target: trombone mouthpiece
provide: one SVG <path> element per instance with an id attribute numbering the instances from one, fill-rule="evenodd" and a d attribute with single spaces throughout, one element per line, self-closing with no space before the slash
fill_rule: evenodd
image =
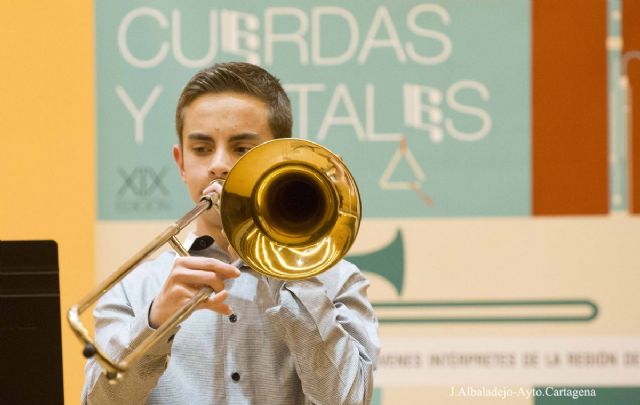
<path id="1" fill-rule="evenodd" d="M 219 207 L 220 195 L 217 193 L 211 193 L 209 194 L 203 195 L 200 199 L 201 203 L 203 201 L 209 202 L 207 203 L 209 204 L 207 208 L 208 210 L 214 206 Z"/>
<path id="2" fill-rule="evenodd" d="M 209 205 L 208 210 L 214 206 L 215 206 L 219 209 L 220 205 L 220 201 L 221 197 L 219 193 L 215 192 L 209 192 L 211 193 L 201 195 L 200 201 L 208 201 Z M 209 184 L 205 190 L 215 183 L 220 184 L 223 188 L 225 181 L 220 179 L 213 179 Z"/>

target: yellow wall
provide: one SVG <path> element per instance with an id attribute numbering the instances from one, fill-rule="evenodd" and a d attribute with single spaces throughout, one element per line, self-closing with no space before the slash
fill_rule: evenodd
<path id="1" fill-rule="evenodd" d="M 0 33 L 2 40 L 0 57 L 0 239 L 55 239 L 59 244 L 61 300 L 63 320 L 66 309 L 88 291 L 94 282 L 95 160 L 94 65 L 94 25 L 92 1 L 63 0 L 52 2 L 36 0 L 23 0 L 15 2 L 3 2 L 0 18 Z M 81 355 L 81 347 L 64 320 L 62 327 L 65 403 L 78 404 L 82 385 L 84 362 Z"/>

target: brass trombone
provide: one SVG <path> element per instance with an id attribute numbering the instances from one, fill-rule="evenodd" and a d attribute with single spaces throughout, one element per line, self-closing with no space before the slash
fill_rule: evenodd
<path id="1" fill-rule="evenodd" d="M 230 243 L 244 263 L 260 273 L 281 279 L 302 279 L 314 276 L 332 267 L 348 252 L 357 234 L 361 216 L 361 204 L 356 182 L 340 157 L 318 144 L 300 139 L 277 139 L 258 145 L 238 160 L 223 183 L 222 192 L 204 195 L 194 208 L 167 228 L 96 287 L 77 304 L 70 308 L 67 315 L 68 321 L 75 334 L 85 344 L 83 352 L 86 358 L 95 357 L 104 369 L 108 379 L 113 382 L 123 375 L 131 365 L 176 326 L 190 315 L 200 302 L 204 301 L 214 290 L 205 286 L 183 307 L 120 361 L 112 359 L 98 346 L 80 320 L 80 315 L 121 280 L 150 254 L 168 242 L 178 254 L 185 256 L 189 254 L 177 238 L 178 233 L 203 213 L 214 206 L 220 211 L 224 231 Z"/>

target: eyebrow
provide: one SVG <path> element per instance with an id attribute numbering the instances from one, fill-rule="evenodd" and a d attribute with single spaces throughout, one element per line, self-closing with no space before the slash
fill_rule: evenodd
<path id="1" fill-rule="evenodd" d="M 228 142 L 234 142 L 252 140 L 260 140 L 260 136 L 255 133 L 238 133 L 240 134 L 235 134 L 228 138 Z M 201 133 L 192 133 L 188 135 L 189 140 L 196 141 L 205 141 L 214 142 L 213 138 L 209 135 Z"/>

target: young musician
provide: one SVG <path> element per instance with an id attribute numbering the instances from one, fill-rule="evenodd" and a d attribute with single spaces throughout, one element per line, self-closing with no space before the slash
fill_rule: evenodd
<path id="1" fill-rule="evenodd" d="M 229 264 L 234 258 L 222 228 L 219 212 L 213 208 L 197 218 L 195 233 L 186 241 L 191 257 L 178 257 L 172 251 L 140 266 L 100 299 L 94 312 L 96 339 L 109 355 L 121 359 L 147 337 L 205 285 L 211 286 L 216 293 L 186 320 L 135 363 L 117 384 L 110 384 L 94 359 L 87 363 L 83 402 L 93 404 L 365 404 L 371 400 L 373 382 L 372 377 L 379 349 L 376 318 L 366 295 L 368 282 L 354 265 L 344 261 L 323 273 L 305 280 L 284 281 L 262 275 L 243 264 L 239 269 Z M 203 194 L 220 190 L 220 185 L 209 185 L 214 179 L 225 179 L 235 162 L 250 149 L 270 139 L 292 136 L 292 117 L 289 99 L 276 78 L 260 67 L 245 63 L 220 63 L 198 73 L 186 84 L 179 99 L 176 111 L 176 127 L 180 143 L 172 148 L 175 161 L 192 199 L 197 202 Z"/>

